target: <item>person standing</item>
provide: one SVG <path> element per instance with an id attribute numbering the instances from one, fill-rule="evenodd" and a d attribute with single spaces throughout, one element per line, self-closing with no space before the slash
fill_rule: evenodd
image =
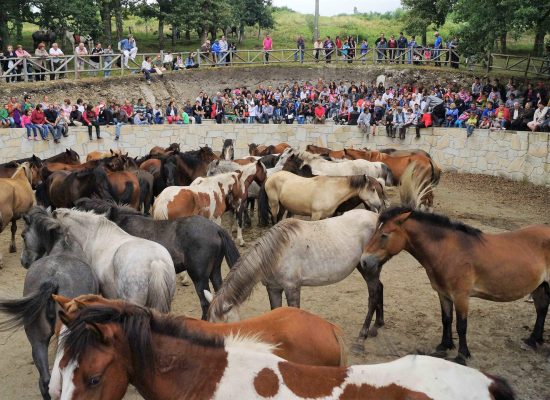
<path id="1" fill-rule="evenodd" d="M 103 55 L 104 51 L 102 47 L 101 48 L 101 43 L 98 42 L 92 50 L 91 53 L 90 62 L 92 66 L 96 71 L 92 72 L 93 76 L 97 76 L 97 72 L 101 67 L 101 56 Z"/>
<path id="2" fill-rule="evenodd" d="M 301 63 L 305 62 L 304 61 L 305 47 L 305 42 L 302 35 L 298 36 L 296 43 L 297 49 L 297 50 L 294 56 L 294 60 L 297 62 L 299 58 Z"/>
<path id="3" fill-rule="evenodd" d="M 40 43 L 35 51 L 35 56 L 37 60 L 35 62 L 37 69 L 35 73 L 36 77 L 36 81 L 44 81 L 46 76 L 45 71 L 46 71 L 45 66 L 46 61 L 48 58 L 48 53 L 45 49 L 45 43 Z"/>
<path id="4" fill-rule="evenodd" d="M 319 39 L 317 39 L 314 43 L 314 57 L 316 62 L 318 62 L 320 57 L 321 52 L 323 48 L 323 44 L 321 40 Z"/>
<path id="5" fill-rule="evenodd" d="M 112 45 L 109 44 L 105 50 L 104 48 L 104 77 L 106 78 L 110 77 L 113 55 Z"/>
<path id="6" fill-rule="evenodd" d="M 129 38 L 122 39 L 118 44 L 118 48 L 123 54 L 123 64 L 125 68 L 129 68 L 128 63 L 129 59 L 134 61 L 138 51 L 137 44 L 132 34 L 127 37 Z"/>
<path id="7" fill-rule="evenodd" d="M 56 76 L 56 72 L 59 68 L 60 72 L 58 76 L 58 79 L 62 79 L 65 77 L 63 72 L 67 69 L 63 64 L 63 59 L 59 57 L 65 56 L 64 55 L 63 51 L 59 48 L 57 43 L 52 43 L 52 46 L 49 50 L 49 54 L 51 58 L 50 60 L 51 64 L 51 69 L 52 73 L 50 75 L 50 80 L 55 80 Z"/>
<path id="8" fill-rule="evenodd" d="M 327 36 L 325 41 L 324 44 L 326 63 L 330 63 L 331 61 L 332 54 L 334 50 L 334 43 L 331 39 L 330 36 Z"/>
<path id="9" fill-rule="evenodd" d="M 405 37 L 401 31 L 397 40 L 397 48 L 398 46 L 397 55 L 397 63 L 405 63 L 405 53 L 408 46 L 408 42 L 406 37 Z"/>
<path id="10" fill-rule="evenodd" d="M 349 36 L 347 40 L 348 46 L 349 46 L 348 53 L 348 63 L 352 63 L 356 53 L 356 42 L 353 36 Z"/>
<path id="11" fill-rule="evenodd" d="M 76 78 L 78 78 L 80 74 L 80 72 L 84 67 L 84 57 L 88 55 L 88 52 L 86 48 L 82 42 L 75 48 L 76 61 L 77 65 Z"/>
<path id="12" fill-rule="evenodd" d="M 435 38 L 433 56 L 432 58 L 435 60 L 435 66 L 441 66 L 440 55 L 441 50 L 442 46 L 442 39 L 437 30 L 434 34 Z"/>
<path id="13" fill-rule="evenodd" d="M 413 55 L 414 51 L 417 46 L 416 40 L 415 39 L 415 35 L 411 36 L 411 40 L 407 42 L 407 62 L 408 64 L 412 64 L 413 59 Z"/>
<path id="14" fill-rule="evenodd" d="M 272 49 L 273 43 L 271 38 L 269 34 L 266 34 L 266 36 L 263 41 L 263 48 L 265 60 L 265 64 L 269 62 L 269 58 L 270 52 Z"/>
<path id="15" fill-rule="evenodd" d="M 227 60 L 228 50 L 228 43 L 225 37 L 226 36 L 222 36 L 220 40 L 218 41 L 220 56 L 219 61 L 220 59 L 220 64 L 225 65 Z"/>

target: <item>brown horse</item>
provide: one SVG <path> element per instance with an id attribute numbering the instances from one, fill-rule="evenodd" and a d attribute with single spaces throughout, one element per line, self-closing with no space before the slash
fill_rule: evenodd
<path id="1" fill-rule="evenodd" d="M 54 398 L 61 395 L 64 400 L 99 398 L 113 400 L 122 399 L 130 383 L 147 399 L 250 399 L 269 398 L 274 400 L 319 399 L 376 399 L 393 400 L 414 399 L 418 400 L 443 399 L 514 400 L 513 391 L 505 381 L 448 361 L 426 356 L 407 356 L 385 364 L 344 367 L 313 366 L 289 362 L 273 354 L 273 346 L 257 339 L 231 335 L 224 338 L 193 331 L 176 318 L 128 303 L 124 309 L 104 306 L 86 307 L 72 316 L 60 310 L 60 318 L 69 330 L 62 343 L 62 350 L 58 354 L 50 385 L 50 392 Z M 315 333 L 312 328 L 306 337 Z"/>
<path id="2" fill-rule="evenodd" d="M 16 252 L 16 248 L 15 237 L 17 229 L 16 221 L 24 214 L 29 211 L 36 202 L 31 184 L 32 180 L 32 172 L 29 162 L 23 162 L 17 169 L 11 178 L 0 178 L 0 233 L 11 222 L 11 240 L 9 249 L 10 253 Z M 3 267 L 3 261 L 1 251 L 0 254 L 0 268 Z"/>
<path id="3" fill-rule="evenodd" d="M 196 178 L 206 176 L 208 166 L 213 160 L 218 159 L 210 147 L 206 146 L 199 149 L 171 155 L 166 158 L 162 166 L 165 179 L 166 186 L 186 186 L 191 184 Z"/>
<path id="4" fill-rule="evenodd" d="M 119 149 L 114 150 L 110 149 L 109 152 L 91 151 L 93 152 L 88 153 L 86 160 L 87 162 L 93 160 L 97 160 L 105 158 L 114 156 L 115 155 L 122 155 L 122 151 L 123 150 Z"/>
<path id="5" fill-rule="evenodd" d="M 344 150 L 339 150 L 335 151 L 328 148 L 326 148 L 310 144 L 306 146 L 306 151 L 311 152 L 309 153 L 317 154 L 322 156 L 331 158 L 336 159 L 342 159 L 346 158 L 346 154 L 345 154 Z"/>
<path id="6" fill-rule="evenodd" d="M 140 190 L 140 184 L 136 173 L 129 171 L 107 171 L 107 178 L 110 185 L 112 195 L 118 203 L 127 205 L 137 210 L 140 210 L 141 203 Z"/>
<path id="7" fill-rule="evenodd" d="M 80 164 L 80 158 L 79 154 L 75 151 L 69 148 L 62 152 L 56 155 L 46 159 L 42 161 L 47 165 L 51 163 L 60 163 L 77 165 Z"/>
<path id="8" fill-rule="evenodd" d="M 298 308 L 282 307 L 256 317 L 236 322 L 226 323 L 215 323 L 184 316 L 178 316 L 174 319 L 192 331 L 210 335 L 227 336 L 233 334 L 256 335 L 262 340 L 277 346 L 273 353 L 289 361 L 311 365 L 342 366 L 346 365 L 346 358 L 345 345 L 341 329 L 319 317 Z M 98 295 L 85 295 L 72 299 L 54 295 L 54 299 L 58 302 L 67 314 L 74 316 L 78 310 L 92 306 L 103 305 L 123 310 L 127 303 L 121 300 L 110 300 Z"/>
<path id="9" fill-rule="evenodd" d="M 179 143 L 171 143 L 167 148 L 163 148 L 159 146 L 155 146 L 150 150 L 149 155 L 152 157 L 166 156 L 178 153 L 180 152 L 180 147 Z"/>
<path id="10" fill-rule="evenodd" d="M 286 143 L 280 143 L 276 145 L 258 145 L 254 143 L 249 144 L 249 154 L 252 156 L 264 156 L 272 154 L 279 154 L 283 152 L 287 148 L 291 146 Z"/>
<path id="11" fill-rule="evenodd" d="M 388 210 L 379 216 L 379 225 L 371 240 L 364 248 L 361 264 L 367 275 L 377 280 L 383 265 L 395 255 L 404 250 L 410 253 L 425 268 L 432 286 L 438 293 L 441 305 L 443 328 L 441 343 L 437 347 L 437 351 L 443 352 L 454 347 L 452 339 L 452 310 L 456 307 L 456 326 L 459 338 L 458 361 L 464 362 L 470 355 L 466 341 L 467 319 L 470 296 L 493 301 L 504 302 L 517 300 L 532 292 L 537 315 L 535 326 L 529 338 L 524 342 L 533 347 L 542 342 L 544 324 L 550 301 L 550 226 L 534 225 L 515 231 L 496 234 L 488 234 L 459 222 L 451 221 L 446 216 L 415 211 L 410 208 L 401 207 Z M 359 339 L 365 340 L 368 326 L 364 326 Z"/>
<path id="12" fill-rule="evenodd" d="M 29 162 L 32 174 L 32 178 L 31 185 L 34 189 L 41 181 L 41 176 L 40 171 L 44 164 L 41 159 L 33 155 L 32 157 L 16 160 L 11 161 L 7 163 L 0 164 L 0 178 L 8 178 L 12 177 L 22 163 Z"/>

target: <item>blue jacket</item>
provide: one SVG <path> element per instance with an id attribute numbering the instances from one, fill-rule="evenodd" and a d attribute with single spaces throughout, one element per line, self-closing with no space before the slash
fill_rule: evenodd
<path id="1" fill-rule="evenodd" d="M 130 50 L 135 47 L 135 41 L 131 43 L 128 39 L 124 39 L 119 42 L 121 51 L 122 50 Z"/>

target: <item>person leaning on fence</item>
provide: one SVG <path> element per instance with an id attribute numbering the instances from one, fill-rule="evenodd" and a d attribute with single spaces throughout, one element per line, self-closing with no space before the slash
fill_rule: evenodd
<path id="1" fill-rule="evenodd" d="M 299 35 L 296 42 L 296 46 L 297 50 L 294 55 L 294 59 L 296 62 L 299 61 L 302 63 L 304 62 L 305 46 L 305 41 L 302 35 Z"/>
<path id="2" fill-rule="evenodd" d="M 104 51 L 101 45 L 101 43 L 97 42 L 91 52 L 91 56 L 89 60 L 91 65 L 96 71 L 92 72 L 93 76 L 97 76 L 97 72 L 101 67 L 101 57 L 104 53 Z"/>
<path id="3" fill-rule="evenodd" d="M 368 41 L 366 39 L 361 41 L 360 52 L 361 56 L 360 58 L 363 63 L 367 62 L 366 61 L 366 58 L 368 53 L 369 47 Z"/>
<path id="4" fill-rule="evenodd" d="M 265 62 L 268 63 L 269 61 L 269 57 L 271 50 L 272 52 L 273 44 L 272 39 L 269 34 L 266 34 L 262 44 L 263 44 L 264 58 Z"/>
<path id="5" fill-rule="evenodd" d="M 323 42 L 319 39 L 317 39 L 314 43 L 314 57 L 316 62 L 318 62 L 320 58 L 321 54 L 321 53 L 323 50 Z"/>
<path id="6" fill-rule="evenodd" d="M 405 63 L 405 55 L 408 45 L 408 41 L 406 37 L 404 36 L 403 32 L 400 32 L 397 41 L 397 55 L 396 60 L 397 58 L 397 63 Z"/>
<path id="7" fill-rule="evenodd" d="M 123 62 L 124 68 L 129 68 L 128 63 L 129 59 L 134 62 L 138 51 L 137 44 L 132 34 L 128 36 L 128 37 L 122 40 L 118 44 L 118 49 L 123 55 Z"/>
<path id="8" fill-rule="evenodd" d="M 441 50 L 443 43 L 442 39 L 437 30 L 434 34 L 435 38 L 433 54 L 432 58 L 435 60 L 435 66 L 441 66 Z"/>
<path id="9" fill-rule="evenodd" d="M 412 64 L 413 60 L 414 59 L 413 54 L 417 45 L 415 38 L 415 37 L 413 34 L 407 44 L 407 62 L 408 64 Z"/>
<path id="10" fill-rule="evenodd" d="M 58 43 L 53 42 L 48 53 L 50 57 L 51 67 L 50 80 L 55 80 L 56 76 L 55 72 L 59 69 L 60 71 L 57 79 L 64 79 L 64 72 L 66 68 L 63 64 L 63 58 L 59 58 L 64 56 L 63 51 L 59 48 Z"/>
<path id="11" fill-rule="evenodd" d="M 18 78 L 12 75 L 18 74 L 17 67 L 14 67 L 16 61 L 17 55 L 11 45 L 8 45 L 6 51 L 3 52 L 2 57 L 2 69 L 6 75 L 6 82 L 8 83 L 16 81 Z M 9 73 L 6 71 L 10 71 Z"/>
<path id="12" fill-rule="evenodd" d="M 104 67 L 104 77 L 106 78 L 110 77 L 111 70 L 113 57 L 114 53 L 112 47 L 113 46 L 109 44 L 106 49 L 105 48 L 103 53 L 104 55 L 103 59 L 104 63 L 103 69 Z"/>
<path id="13" fill-rule="evenodd" d="M 46 79 L 45 66 L 49 55 L 45 48 L 45 43 L 40 43 L 35 51 L 35 55 L 36 77 L 36 81 L 43 81 Z"/>
<path id="14" fill-rule="evenodd" d="M 22 45 L 17 45 L 15 52 L 16 56 L 21 59 L 27 60 L 26 67 L 26 71 L 23 71 L 24 67 L 24 62 L 20 63 L 17 68 L 19 74 L 24 73 L 27 77 L 28 81 L 33 82 L 32 72 L 33 73 L 32 63 L 28 60 L 32 57 L 27 51 L 23 49 Z M 19 81 L 24 80 L 20 75 L 17 80 Z"/>
<path id="15" fill-rule="evenodd" d="M 81 70 L 84 69 L 84 57 L 88 55 L 88 51 L 85 46 L 84 43 L 79 43 L 77 47 L 75 49 L 75 54 L 77 58 L 76 61 L 77 70 L 76 73 L 76 78 L 78 78 Z"/>

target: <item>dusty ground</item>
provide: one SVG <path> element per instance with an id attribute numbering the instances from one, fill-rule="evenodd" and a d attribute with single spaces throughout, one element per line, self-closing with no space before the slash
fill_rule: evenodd
<path id="1" fill-rule="evenodd" d="M 521 400 L 550 399 L 550 345 L 546 344 L 536 351 L 522 348 L 521 339 L 529 334 L 535 319 L 534 305 L 521 301 L 501 304 L 472 299 L 470 308 L 468 339 L 473 356 L 468 365 L 509 379 Z M 351 357 L 351 363 L 372 363 L 388 361 L 412 352 L 431 352 L 439 341 L 441 325 L 438 300 L 423 270 L 410 255 L 403 253 L 396 257 L 385 266 L 382 277 L 385 287 L 385 312 L 386 326 L 379 330 L 378 337 L 367 339 L 365 355 Z M 496 232 L 535 223 L 550 223 L 550 189 L 484 176 L 445 174 L 436 192 L 436 209 L 487 231 Z M 302 307 L 317 314 L 343 327 L 349 344 L 355 338 L 364 319 L 367 300 L 366 286 L 358 273 L 354 273 L 340 283 L 328 287 L 304 288 L 302 292 Z M 32 364 L 30 347 L 22 331 L 11 334 L 0 334 L 0 399 L 39 399 L 36 370 Z M 6 255 L 7 268 L 0 271 L 0 295 L 15 296 L 21 294 L 25 270 L 19 265 L 18 254 Z M 187 314 L 196 317 L 200 315 L 198 301 L 192 288 L 180 286 L 173 305 L 174 312 Z M 251 299 L 242 309 L 245 316 L 257 315 L 269 309 L 267 296 L 263 287 L 258 287 Z M 254 229 L 245 233 L 245 238 L 250 242 L 262 234 L 262 230 Z M 0 235 L 0 248 L 6 253 L 8 246 L 8 231 Z M 130 390 L 127 399 L 140 399 L 134 390 Z M 545 339 L 550 343 L 550 336 L 547 332 Z"/>

